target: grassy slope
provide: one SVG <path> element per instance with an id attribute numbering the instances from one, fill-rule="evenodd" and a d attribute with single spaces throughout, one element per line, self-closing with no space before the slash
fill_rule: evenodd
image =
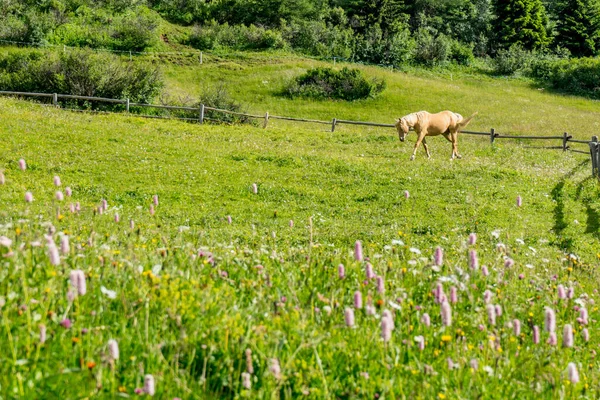
<path id="1" fill-rule="evenodd" d="M 597 365 L 578 335 L 576 349 L 555 351 L 546 347 L 527 351 L 531 324 L 542 325 L 543 306 L 553 304 L 555 273 L 560 283 L 576 286 L 577 294 L 593 292 L 600 243 L 598 185 L 590 179 L 585 156 L 546 151 L 536 152 L 507 141 L 492 149 L 486 139 L 464 138 L 461 144 L 464 160 L 449 162 L 449 144 L 433 139 L 433 159 L 408 162 L 411 145 L 401 145 L 390 130 L 341 127 L 333 134 L 320 127 L 273 123 L 269 128 L 201 126 L 123 116 L 94 116 L 70 113 L 0 98 L 0 161 L 8 183 L 0 189 L 2 234 L 25 243 L 41 238 L 41 221 L 48 221 L 71 235 L 74 247 L 96 232 L 96 247 L 76 251 L 84 256 L 66 258 L 64 267 L 50 267 L 41 251 L 6 260 L 1 286 L 6 300 L 5 324 L 13 333 L 5 339 L 2 390 L 12 394 L 53 393 L 57 396 L 90 395 L 96 386 L 92 374 L 76 373 L 79 357 L 104 365 L 103 385 L 107 398 L 120 386 L 131 395 L 140 384 L 140 368 L 157 376 L 160 397 L 200 397 L 203 390 L 222 398 L 244 393 L 239 386 L 243 349 L 251 346 L 255 355 L 254 397 L 297 396 L 307 387 L 316 399 L 333 392 L 338 396 L 372 397 L 375 393 L 430 398 L 441 392 L 465 397 L 556 396 L 573 389 L 561 382 L 567 361 Z M 168 72 L 171 92 L 189 93 L 207 77 L 224 77 L 232 88 L 248 85 L 235 95 L 261 110 L 297 116 L 352 118 L 389 122 L 391 109 L 450 108 L 466 114 L 475 107 L 481 114 L 474 128 L 498 127 L 511 132 L 565 128 L 559 110 L 570 116 L 593 115 L 594 103 L 533 92 L 520 83 L 463 77 L 450 83 L 438 77 L 414 77 L 366 68 L 388 78 L 388 90 L 382 98 L 359 103 L 297 103 L 271 96 L 290 62 L 298 71 L 311 62 L 297 61 L 249 64 L 241 73 L 209 64 L 193 69 L 175 68 Z M 378 274 L 385 275 L 389 300 L 406 296 L 403 311 L 398 313 L 393 347 L 377 345 L 379 324 L 358 312 L 358 331 L 342 329 L 343 313 L 356 289 L 374 293 L 374 287 L 362 285 L 362 269 L 348 254 L 355 240 L 362 239 Z M 407 249 L 414 245 L 428 258 L 438 244 L 446 249 L 446 265 L 440 275 L 458 275 L 467 265 L 465 240 L 469 232 L 478 232 L 480 261 L 494 271 L 488 280 L 474 273 L 473 288 L 462 286 L 452 329 L 440 329 L 439 310 L 426 295 L 440 277 Z M 91 290 L 69 317 L 80 327 L 99 327 L 96 334 L 84 336 L 64 331 L 48 311 L 65 314 L 68 267 L 85 269 Z M 74 191 L 74 198 L 85 207 L 81 217 L 55 218 L 51 178 L 57 173 Z M 497 328 L 479 332 L 477 325 L 486 321 L 480 296 L 486 287 L 494 291 L 507 314 Z M 41 315 L 53 338 L 35 354 L 30 343 L 37 325 L 16 311 L 29 297 L 41 300 L 24 316 Z M 199 246 L 208 246 L 218 258 L 218 270 L 229 271 L 228 281 L 183 256 Z M 447 371 L 446 356 L 465 366 L 472 357 L 497 369 L 504 379 L 489 379 L 486 372 Z M 107 338 L 118 337 L 123 355 L 115 376 L 101 360 Z M 111 223 L 112 214 L 118 211 L 123 219 L 134 218 L 142 233 L 139 239 Z M 495 250 L 496 241 L 505 242 L 517 265 L 502 278 L 502 259 Z M 279 385 L 266 372 L 269 357 L 280 358 L 287 381 Z M 521 318 L 527 338 L 515 340 L 501 326 L 511 318 Z M 409 304 L 421 304 L 433 317 L 435 329 L 428 331 L 419 325 L 419 314 Z M 320 295 L 339 305 L 330 318 L 313 313 L 313 306 L 324 307 Z M 159 262 L 174 279 L 140 275 L 136 266 L 147 272 Z M 110 303 L 98 292 L 100 284 L 119 289 L 119 302 Z M 428 344 L 424 354 L 401 342 L 423 334 Z M 108 216 L 94 217 L 90 209 L 105 197 L 111 206 Z M 265 264 L 273 286 L 268 288 L 250 267 Z M 162 199 L 156 217 L 150 218 L 145 211 L 154 193 Z M 580 371 L 593 391 L 599 378 L 595 367 Z M 343 282 L 335 280 L 335 265 L 346 263 L 349 278 Z M 499 338 L 505 353 L 487 350 L 490 334 Z M 584 266 L 575 266 L 565 261 L 563 250 L 578 254 Z M 559 327 L 575 318 L 570 308 L 560 308 Z M 312 216 L 315 247 L 308 247 L 307 217 Z M 271 315 L 280 296 L 287 296 L 290 305 Z M 26 207 L 22 201 L 24 191 L 32 191 L 37 201 Z M 83 340 L 79 354 L 72 353 L 72 336 Z M 21 156 L 30 163 L 26 174 L 16 168 Z M 407 246 L 389 250 L 392 239 L 402 239 Z M 200 378 L 204 361 L 210 365 L 206 384 Z M 451 333 L 452 344 L 438 344 L 443 333 Z M 431 365 L 439 375 L 423 375 L 424 364 Z M 520 194 L 525 205 L 517 210 L 514 199 Z M 458 85 L 460 96 L 443 90 Z M 144 300 L 150 304 L 144 329 Z M 99 259 L 112 261 L 112 268 L 102 267 Z M 589 306 L 592 320 L 598 318 L 597 308 Z M 250 192 L 252 182 L 258 183 L 259 195 Z M 468 347 L 458 343 L 466 331 Z M 22 238 L 16 237 L 15 226 L 23 228 Z M 360 373 L 368 371 L 372 378 L 366 382 Z M 178 225 L 191 228 L 177 235 Z M 590 347 L 599 343 L 593 331 Z M 233 225 L 226 224 L 225 216 L 233 216 Z M 13 363 L 15 359 L 28 359 L 28 364 Z M 91 318 L 90 310 L 105 310 Z M 406 262 L 415 257 L 417 268 Z"/>
<path id="2" fill-rule="evenodd" d="M 555 95 L 538 89 L 531 82 L 499 78 L 492 78 L 466 70 L 451 72 L 430 72 L 419 70 L 409 73 L 395 72 L 379 67 L 361 67 L 367 75 L 386 79 L 387 85 L 385 92 L 378 98 L 351 103 L 323 101 L 294 101 L 276 95 L 288 80 L 310 67 L 332 65 L 328 63 L 291 56 L 282 57 L 276 53 L 249 53 L 223 57 L 206 55 L 204 65 L 166 67 L 167 92 L 176 96 L 197 96 L 204 88 L 223 83 L 232 96 L 248 105 L 251 111 L 261 113 L 268 111 L 272 114 L 330 120 L 330 118 L 363 120 L 390 123 L 400 116 L 423 109 L 433 112 L 448 109 L 467 115 L 479 110 L 479 115 L 469 128 L 487 131 L 493 126 L 498 132 L 507 133 L 559 135 L 566 130 L 575 137 L 586 139 L 600 131 L 600 113 L 596 102 L 574 97 Z M 357 66 L 338 62 L 338 66 Z"/>

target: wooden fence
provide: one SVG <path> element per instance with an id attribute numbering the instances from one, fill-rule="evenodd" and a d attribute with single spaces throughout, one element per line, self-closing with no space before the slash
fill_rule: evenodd
<path id="1" fill-rule="evenodd" d="M 49 98 L 54 106 L 59 106 L 59 99 L 92 101 L 124 105 L 126 112 L 131 112 L 131 107 L 150 108 L 191 112 L 196 114 L 195 118 L 137 114 L 135 115 L 150 118 L 170 118 L 200 123 L 211 120 L 205 117 L 206 111 L 235 115 L 253 119 L 263 120 L 263 128 L 267 128 L 270 119 L 298 122 L 322 124 L 330 126 L 333 133 L 338 125 L 355 125 L 377 127 L 395 128 L 395 124 L 390 124 L 360 121 L 345 120 L 334 118 L 330 121 L 271 115 L 267 112 L 263 115 L 251 114 L 209 107 L 202 104 L 198 107 L 175 106 L 139 103 L 134 103 L 127 99 L 116 99 L 74 95 L 8 91 L 0 91 L 0 95 L 4 95 L 24 97 L 36 97 Z M 493 127 L 489 132 L 467 131 L 461 131 L 462 134 L 485 136 L 489 137 L 490 144 L 494 144 L 496 139 L 555 140 L 560 140 L 561 144 L 554 146 L 538 146 L 534 148 L 547 149 L 559 149 L 584 154 L 589 154 L 592 162 L 592 174 L 600 180 L 600 144 L 597 136 L 593 136 L 590 141 L 573 139 L 566 131 L 562 135 L 546 136 L 528 136 L 506 135 L 497 133 Z M 584 150 L 571 148 L 570 144 L 587 144 L 589 149 Z M 71 111 L 86 111 L 77 109 Z"/>

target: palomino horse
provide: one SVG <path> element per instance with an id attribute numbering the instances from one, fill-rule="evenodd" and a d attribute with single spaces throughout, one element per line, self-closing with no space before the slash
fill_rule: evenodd
<path id="1" fill-rule="evenodd" d="M 452 154 L 451 159 L 457 158 L 461 158 L 458 152 L 457 147 L 458 134 L 460 130 L 464 129 L 477 113 L 477 112 L 465 119 L 459 114 L 449 111 L 444 111 L 434 114 L 424 111 L 414 112 L 398 119 L 395 125 L 399 135 L 399 139 L 403 142 L 411 127 L 414 129 L 418 136 L 415 144 L 413 153 L 410 159 L 414 160 L 418 147 L 422 141 L 428 158 L 431 156 L 425 139 L 426 136 L 434 136 L 443 135 L 446 139 L 452 143 Z"/>

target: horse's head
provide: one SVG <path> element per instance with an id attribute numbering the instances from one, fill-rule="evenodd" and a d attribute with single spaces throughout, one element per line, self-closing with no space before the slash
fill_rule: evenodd
<path id="1" fill-rule="evenodd" d="M 403 143 L 410 129 L 410 127 L 405 117 L 402 118 L 396 121 L 396 122 L 395 126 L 398 132 L 399 138 L 399 140 Z"/>

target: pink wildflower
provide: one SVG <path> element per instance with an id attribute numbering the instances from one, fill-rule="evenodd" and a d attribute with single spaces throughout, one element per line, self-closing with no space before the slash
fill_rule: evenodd
<path id="1" fill-rule="evenodd" d="M 144 384 L 143 391 L 150 396 L 153 396 L 155 393 L 155 382 L 154 378 L 151 374 L 147 374 L 144 378 Z"/>
<path id="2" fill-rule="evenodd" d="M 64 196 L 62 192 L 61 191 L 57 191 L 55 195 L 57 200 L 59 201 L 63 201 L 64 200 Z"/>
<path id="3" fill-rule="evenodd" d="M 354 313 L 352 309 L 350 308 L 346 308 L 345 311 L 345 322 L 348 327 L 353 327 L 354 325 Z"/>
<path id="4" fill-rule="evenodd" d="M 63 235 L 61 238 L 61 252 L 63 255 L 67 255 L 70 251 L 69 238 L 67 235 Z"/>
<path id="5" fill-rule="evenodd" d="M 31 192 L 26 192 L 25 195 L 25 201 L 29 203 L 31 203 L 33 200 L 33 196 Z"/>
<path id="6" fill-rule="evenodd" d="M 359 261 L 359 262 L 363 260 L 363 257 L 362 246 L 361 242 L 357 240 L 355 243 L 355 247 L 354 254 L 355 260 Z"/>
<path id="7" fill-rule="evenodd" d="M 389 318 L 383 317 L 381 320 L 381 335 L 384 341 L 384 342 L 388 342 L 391 338 L 392 332 L 391 324 L 392 324 L 391 320 Z"/>
<path id="8" fill-rule="evenodd" d="M 451 309 L 450 305 L 447 301 L 443 301 L 441 305 L 441 312 L 442 324 L 445 326 L 451 326 L 452 320 Z"/>
<path id="9" fill-rule="evenodd" d="M 573 329 L 571 325 L 570 324 L 566 324 L 563 329 L 563 347 L 569 348 L 573 347 L 574 341 L 573 333 Z"/>
<path id="10" fill-rule="evenodd" d="M 434 255 L 434 264 L 437 266 L 442 266 L 443 262 L 443 250 L 440 246 L 436 247 Z"/>
<path id="11" fill-rule="evenodd" d="M 540 339 L 540 330 L 538 326 L 537 325 L 533 327 L 533 342 L 534 344 L 538 344 Z"/>
<path id="12" fill-rule="evenodd" d="M 19 168 L 23 171 L 25 171 L 27 166 L 26 163 L 27 162 L 23 159 L 20 159 L 18 163 L 19 164 Z"/>
<path id="13" fill-rule="evenodd" d="M 362 294 L 360 291 L 356 291 L 354 294 L 354 307 L 357 309 L 361 309 L 363 305 L 362 302 Z"/>
<path id="14" fill-rule="evenodd" d="M 550 332 L 554 332 L 556 327 L 556 319 L 554 310 L 548 307 L 546 307 L 545 312 L 545 331 Z"/>
<path id="15" fill-rule="evenodd" d="M 569 379 L 572 384 L 577 384 L 580 380 L 579 374 L 575 363 L 572 362 L 568 364 L 568 373 Z"/>
<path id="16" fill-rule="evenodd" d="M 474 270 L 478 269 L 478 258 L 476 250 L 472 249 L 469 252 L 469 264 L 470 268 Z"/>
<path id="17" fill-rule="evenodd" d="M 556 332 L 550 332 L 549 335 L 548 344 L 552 346 L 556 346 L 557 344 L 557 337 Z"/>
<path id="18" fill-rule="evenodd" d="M 514 319 L 513 322 L 513 332 L 515 336 L 519 336 L 521 332 L 521 324 L 519 319 Z"/>
<path id="19" fill-rule="evenodd" d="M 242 375 L 242 385 L 245 389 L 250 390 L 251 388 L 251 376 L 250 374 L 246 372 L 242 372 L 241 377 Z"/>
<path id="20" fill-rule="evenodd" d="M 590 337 L 589 332 L 587 328 L 584 328 L 581 332 L 582 337 L 584 341 L 584 342 L 588 342 Z"/>
<path id="21" fill-rule="evenodd" d="M 112 360 L 118 360 L 119 358 L 119 347 L 117 341 L 113 339 L 108 340 L 108 351 L 109 355 Z"/>
<path id="22" fill-rule="evenodd" d="M 421 318 L 421 322 L 427 327 L 430 327 L 431 322 L 430 317 L 427 313 L 424 313 Z"/>
<path id="23" fill-rule="evenodd" d="M 58 249 L 54 243 L 52 242 L 53 243 L 49 243 L 47 247 L 48 247 L 49 258 L 52 265 L 57 266 L 60 264 L 60 257 Z"/>
<path id="24" fill-rule="evenodd" d="M 516 201 L 517 206 L 520 207 L 522 206 L 522 199 L 520 195 L 518 195 Z"/>
<path id="25" fill-rule="evenodd" d="M 339 264 L 338 267 L 338 276 L 341 280 L 342 279 L 345 277 L 345 269 L 343 264 Z"/>
<path id="26" fill-rule="evenodd" d="M 373 270 L 373 266 L 369 263 L 367 262 L 365 267 L 366 271 L 366 278 L 368 279 L 372 279 L 376 277 L 376 276 Z"/>
<path id="27" fill-rule="evenodd" d="M 385 286 L 383 277 L 379 276 L 378 275 L 376 279 L 377 285 L 377 292 L 382 295 L 384 294 L 385 290 Z"/>
<path id="28" fill-rule="evenodd" d="M 71 197 L 72 195 L 72 189 L 70 187 L 66 187 L 65 190 L 65 192 L 66 196 Z"/>
<path id="29" fill-rule="evenodd" d="M 153 195 L 153 202 L 154 206 L 158 206 L 159 202 L 158 195 L 154 194 L 156 195 Z"/>
<path id="30" fill-rule="evenodd" d="M 468 241 L 469 245 L 475 245 L 477 240 L 477 236 L 476 233 L 470 233 Z"/>
<path id="31" fill-rule="evenodd" d="M 53 181 L 54 185 L 57 187 L 61 186 L 61 181 L 59 176 L 54 176 Z"/>
<path id="32" fill-rule="evenodd" d="M 490 304 L 487 304 L 486 309 L 486 310 L 488 317 L 488 323 L 493 326 L 495 326 L 496 322 L 496 311 L 494 305 Z"/>

